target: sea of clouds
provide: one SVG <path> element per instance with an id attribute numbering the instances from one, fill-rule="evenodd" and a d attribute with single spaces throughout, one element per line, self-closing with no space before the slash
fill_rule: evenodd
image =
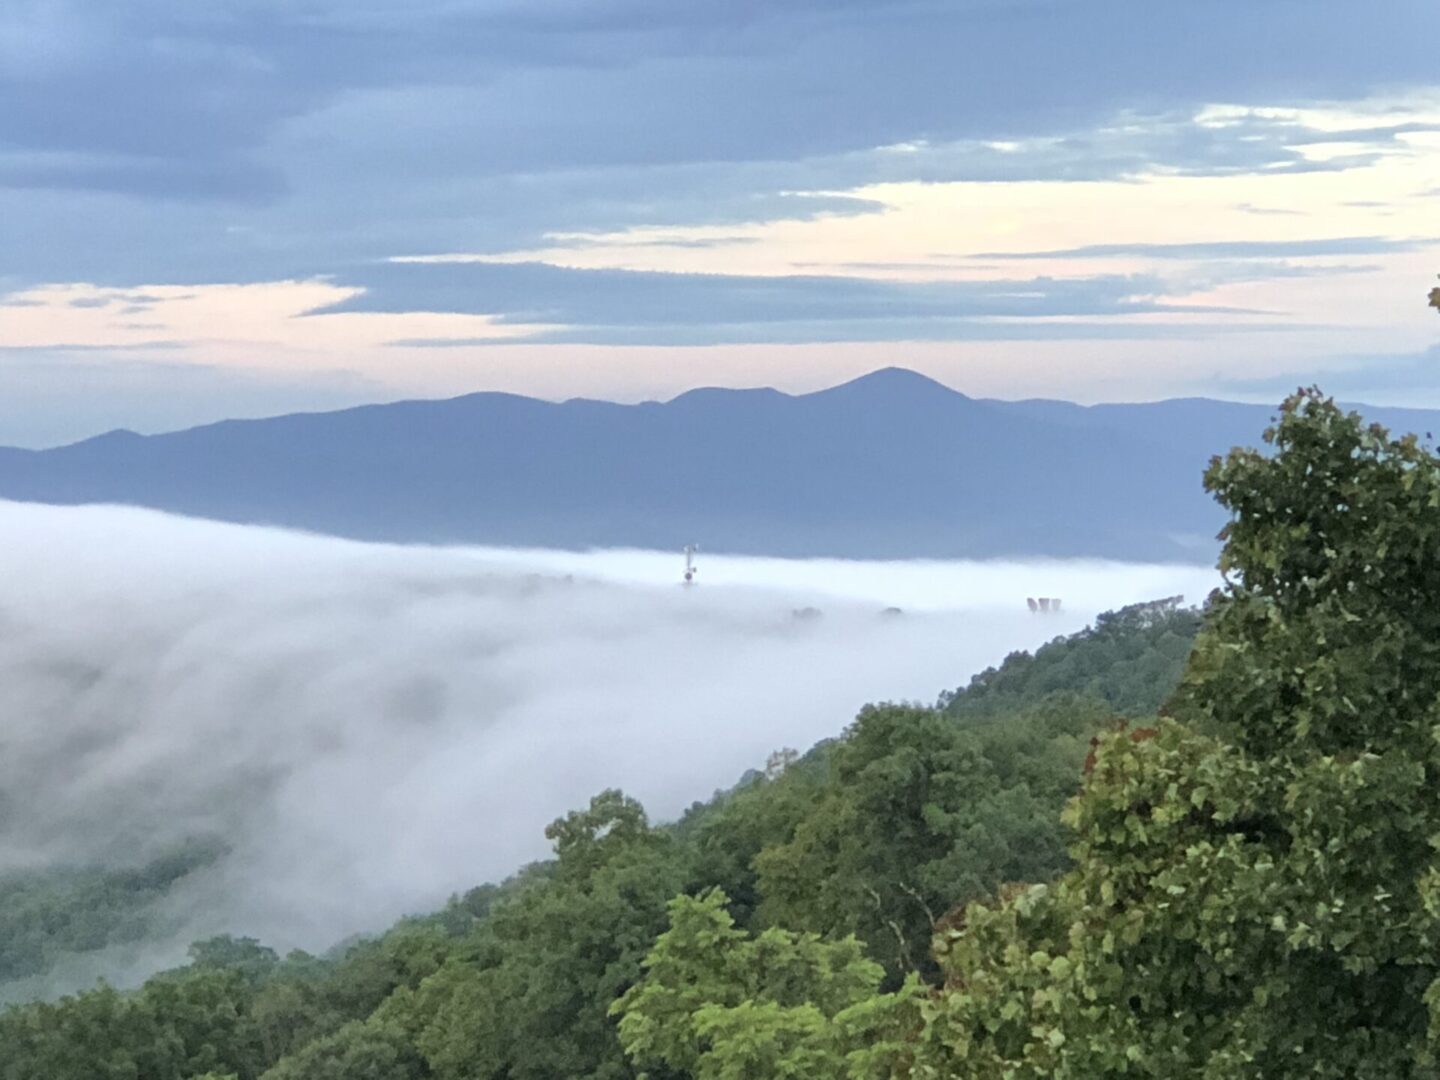
<path id="1" fill-rule="evenodd" d="M 255 935 L 275 945 L 321 948 L 352 932 L 371 930 L 546 854 L 543 825 L 606 787 L 623 787 L 663 820 L 732 783 L 779 747 L 804 748 L 840 732 L 867 701 L 931 700 L 1018 648 L 1032 648 L 1123 604 L 1181 593 L 1197 603 L 1219 580 L 1213 568 L 1082 562 L 857 562 L 700 556 L 698 586 L 682 588 L 680 554 L 633 551 L 566 552 L 373 545 L 112 507 L 60 508 L 0 502 L 0 873 L 65 865 L 132 865 L 192 838 L 222 838 L 229 853 L 181 897 L 183 930 L 174 944 L 220 929 Z M 1061 615 L 1032 616 L 1025 598 L 1061 596 Z"/>

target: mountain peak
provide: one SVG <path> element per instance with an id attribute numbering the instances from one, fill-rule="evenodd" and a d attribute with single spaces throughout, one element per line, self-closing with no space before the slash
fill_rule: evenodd
<path id="1" fill-rule="evenodd" d="M 121 444 L 144 442 L 145 436 L 127 428 L 116 428 L 71 445 L 82 446 L 107 446 Z"/>
<path id="2" fill-rule="evenodd" d="M 875 370 L 844 383 L 815 393 L 827 394 L 863 392 L 870 395 L 881 394 L 889 399 L 902 395 L 913 398 L 942 396 L 968 399 L 965 395 L 928 376 L 906 368 L 891 366 Z"/>
<path id="3" fill-rule="evenodd" d="M 771 400 L 785 396 L 779 391 L 770 387 L 740 388 L 716 387 L 698 387 L 686 391 L 669 400 L 669 405 L 706 403 L 721 401 L 729 402 Z"/>

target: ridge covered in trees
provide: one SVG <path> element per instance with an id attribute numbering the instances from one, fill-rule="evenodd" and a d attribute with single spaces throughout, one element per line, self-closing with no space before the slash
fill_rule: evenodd
<path id="1" fill-rule="evenodd" d="M 1198 622 L 1195 612 L 1165 602 L 1124 609 L 1080 633 L 1010 657 L 991 674 L 1010 690 L 1003 705 L 957 708 L 967 693 L 944 696 L 944 707 L 868 706 L 842 735 L 801 755 L 785 750 L 729 791 L 693 806 L 673 825 L 652 825 L 637 802 L 610 791 L 549 827 L 556 858 L 452 900 L 445 909 L 323 958 L 299 954 L 281 958 L 255 941 L 222 939 L 196 945 L 191 965 L 156 977 L 132 994 L 106 988 L 0 1013 L 0 1076 L 91 1077 L 103 1058 L 121 1076 L 348 1077 L 631 1077 L 637 1069 L 626 1053 L 612 1009 L 643 975 L 645 958 L 666 933 L 677 896 L 721 905 L 736 935 L 795 953 L 796 975 L 772 1005 L 806 991 L 805 964 L 854 962 L 863 988 L 894 990 L 913 972 L 930 984 L 941 976 L 929 949 L 934 921 L 958 901 L 978 899 L 1011 880 L 1050 880 L 1068 864 L 1058 812 L 1079 787 L 1081 765 L 1093 736 L 1113 720 L 1106 688 L 1128 681 L 1132 693 L 1159 700 L 1179 678 L 1169 653 L 1188 650 Z M 66 919 L 76 891 L 60 888 L 47 911 L 42 883 L 32 883 L 29 902 L 0 923 L 0 955 L 27 955 L 23 947 Z M 114 902 L 137 918 L 145 913 L 156 868 Z M 1138 661 L 1134 675 L 1109 673 L 1106 665 Z M 124 878 L 91 875 L 115 890 Z"/>
<path id="2" fill-rule="evenodd" d="M 0 877 L 0 984 L 45 973 L 68 955 L 93 951 L 112 945 L 143 941 L 159 936 L 166 926 L 155 903 L 184 878 L 212 864 L 219 853 L 215 845 L 192 843 L 134 869 L 77 869 Z"/>
<path id="3" fill-rule="evenodd" d="M 1393 438 L 1310 390 L 1286 402 L 1265 453 L 1238 450 L 1212 464 L 1204 481 L 1230 515 L 1221 566 L 1226 582 L 1200 615 L 1167 602 L 1118 611 L 1085 633 L 1009 659 L 931 707 L 867 707 L 842 735 L 801 757 L 790 752 L 667 827 L 652 824 L 636 801 L 610 790 L 549 827 L 555 858 L 331 957 L 279 956 L 252 941 L 221 939 L 195 946 L 192 963 L 124 994 L 107 988 L 0 1013 L 0 1078 L 141 1077 L 180 1080 L 536 1080 L 557 1077 L 735 1080 L 750 1077 L 944 1078 L 1430 1077 L 1440 1065 L 1440 800 L 1440 458 L 1413 437 Z"/>

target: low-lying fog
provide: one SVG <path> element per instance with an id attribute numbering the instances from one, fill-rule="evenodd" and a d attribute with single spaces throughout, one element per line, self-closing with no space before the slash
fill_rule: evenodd
<path id="1" fill-rule="evenodd" d="M 277 946 L 323 947 L 353 931 L 377 928 L 547 853 L 542 826 L 604 787 L 622 786 L 662 819 L 730 784 L 780 746 L 802 748 L 839 732 L 866 701 L 931 700 L 1012 651 L 1082 627 L 1099 611 L 1178 592 L 1197 602 L 1218 580 L 1209 567 L 1071 563 L 785 561 L 700 555 L 698 587 L 681 588 L 679 553 L 518 551 L 376 546 L 117 508 L 58 508 L 0 503 L 0 872 L 61 864 L 130 864 L 190 837 L 222 836 L 231 847 L 219 870 L 191 890 L 186 938 L 220 930 L 254 934 Z M 1026 596 L 1063 597 L 1062 615 L 1031 616 Z"/>

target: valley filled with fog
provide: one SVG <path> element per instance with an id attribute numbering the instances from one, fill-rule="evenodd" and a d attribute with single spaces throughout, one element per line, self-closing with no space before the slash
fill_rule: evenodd
<path id="1" fill-rule="evenodd" d="M 82 986 L 100 971 L 122 978 L 180 959 L 189 940 L 222 930 L 254 935 L 278 947 L 324 948 L 350 933 L 369 931 L 547 854 L 543 825 L 603 789 L 619 786 L 664 819 L 732 784 L 781 746 L 802 749 L 838 733 L 865 702 L 933 699 L 1011 652 L 1081 628 L 1102 610 L 1178 593 L 1197 603 L 1219 580 L 1211 567 L 1072 562 L 842 562 L 727 557 L 700 552 L 699 586 L 684 589 L 678 552 L 567 552 L 370 545 L 120 508 L 60 508 L 0 502 L 0 682 L 5 686 L 0 748 L 0 877 L 64 867 L 132 867 L 193 842 L 213 844 L 222 854 L 166 898 L 169 940 L 99 953 L 70 979 Z M 1026 596 L 1062 597 L 1060 615 L 1031 615 Z"/>

